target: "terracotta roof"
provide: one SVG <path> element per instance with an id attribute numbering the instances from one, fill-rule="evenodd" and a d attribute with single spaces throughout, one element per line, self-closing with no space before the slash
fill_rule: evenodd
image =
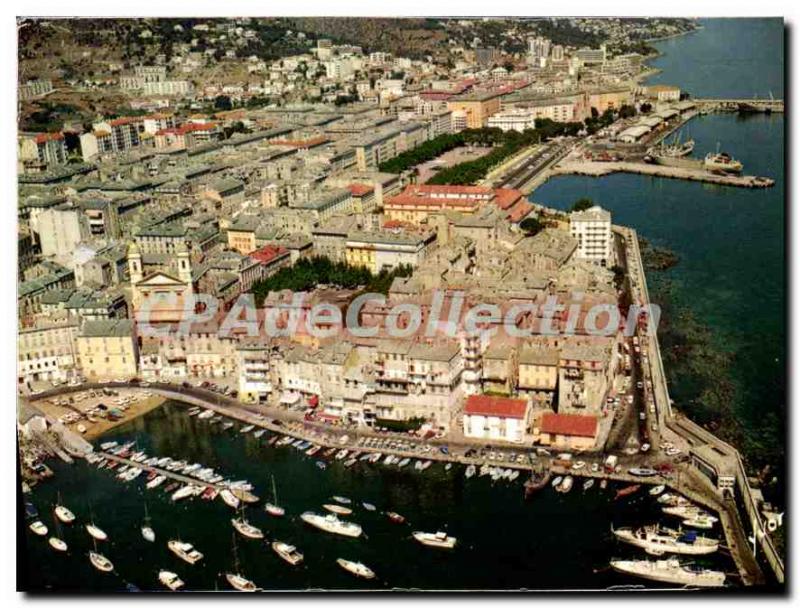
<path id="1" fill-rule="evenodd" d="M 508 209 L 521 198 L 523 197 L 523 193 L 521 191 L 513 189 L 500 188 L 495 190 L 495 197 L 494 202 L 499 208 L 504 210 Z"/>
<path id="2" fill-rule="evenodd" d="M 285 248 L 278 246 L 267 245 L 248 254 L 249 257 L 254 259 L 263 264 L 267 264 L 288 252 Z"/>
<path id="3" fill-rule="evenodd" d="M 524 418 L 528 404 L 526 400 L 501 397 L 494 397 L 486 395 L 470 395 L 467 399 L 464 409 L 464 413 L 468 415 L 476 415 L 491 416 L 507 418 Z"/>
<path id="4" fill-rule="evenodd" d="M 34 141 L 38 144 L 46 143 L 48 141 L 53 141 L 64 140 L 64 135 L 60 132 L 55 133 L 43 133 L 37 134 Z"/>
<path id="5" fill-rule="evenodd" d="M 442 196 L 450 194 L 471 195 L 486 195 L 491 194 L 492 190 L 488 188 L 477 186 L 445 185 L 415 184 L 407 186 L 403 194 L 417 194 L 438 195 Z"/>
<path id="6" fill-rule="evenodd" d="M 473 199 L 455 199 L 439 198 L 401 194 L 386 199 L 385 204 L 386 207 L 399 206 L 423 206 L 432 207 L 437 209 L 454 208 L 469 208 L 476 207 L 480 201 Z"/>
<path id="7" fill-rule="evenodd" d="M 347 186 L 353 196 L 362 196 L 374 190 L 374 186 L 363 184 L 354 183 Z"/>
<path id="8" fill-rule="evenodd" d="M 597 430 L 597 417 L 571 414 L 544 413 L 541 418 L 540 431 L 544 433 L 556 435 L 564 435 L 584 437 L 595 437 Z"/>

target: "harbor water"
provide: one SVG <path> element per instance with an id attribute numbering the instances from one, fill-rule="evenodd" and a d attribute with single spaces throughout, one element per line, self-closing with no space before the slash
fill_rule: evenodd
<path id="1" fill-rule="evenodd" d="M 438 462 L 425 471 L 359 462 L 350 469 L 330 458 L 324 471 L 315 464 L 321 454 L 310 457 L 293 448 L 268 446 L 269 433 L 259 438 L 239 433 L 240 424 L 229 430 L 188 415 L 186 406 L 171 402 L 110 432 L 102 440 L 133 441 L 149 454 L 169 456 L 213 467 L 230 480 L 249 479 L 262 501 L 245 509 L 246 519 L 263 530 L 267 540 L 247 540 L 237 534 L 235 544 L 241 572 L 266 590 L 346 589 L 424 589 L 428 590 L 495 589 L 601 589 L 644 582 L 609 571 L 609 558 L 644 554 L 613 540 L 610 527 L 666 521 L 653 497 L 644 490 L 614 501 L 616 490 L 624 486 L 612 483 L 603 491 L 597 484 L 584 493 L 580 477 L 569 494 L 560 494 L 547 486 L 526 502 L 522 480 L 492 482 L 489 476 L 466 479 L 461 464 L 448 471 Z M 25 552 L 32 590 L 125 590 L 128 582 L 145 591 L 162 589 L 156 577 L 160 568 L 176 572 L 185 581 L 187 590 L 229 590 L 222 574 L 234 568 L 234 531 L 230 521 L 237 513 L 218 499 L 210 503 L 199 498 L 173 503 L 163 487 L 146 491 L 144 476 L 126 484 L 112 472 L 81 461 L 71 465 L 54 463 L 55 478 L 37 487 L 29 497 L 46 526 L 56 530 L 52 510 L 59 497 L 78 517 L 73 525 L 60 525 L 60 534 L 70 547 L 65 555 L 52 550 L 45 539 L 25 530 Z M 351 498 L 354 513 L 344 519 L 360 523 L 365 534 L 357 539 L 334 536 L 305 525 L 298 516 L 307 510 L 323 513 L 322 505 L 336 495 Z M 110 538 L 97 544 L 100 551 L 114 563 L 114 573 L 104 574 L 93 569 L 86 554 L 93 544 L 83 525 L 90 517 Z M 434 532 L 442 529 L 459 540 L 453 551 L 424 547 L 410 537 L 413 530 Z M 165 544 L 174 537 L 192 543 L 206 557 L 191 566 L 170 553 Z M 275 539 L 294 544 L 305 557 L 303 564 L 293 568 L 276 556 L 266 542 Z M 339 557 L 364 563 L 377 573 L 374 581 L 358 580 L 335 564 Z M 264 500 L 270 500 L 273 474 L 280 505 L 287 509 L 285 518 L 273 518 L 263 510 Z M 156 543 L 145 542 L 140 533 L 146 506 L 156 535 Z M 730 559 L 720 554 L 701 561 L 728 572 L 736 571 Z M 394 511 L 406 516 L 407 524 L 391 523 L 384 512 Z M 366 511 L 361 502 L 373 503 L 377 511 Z"/>

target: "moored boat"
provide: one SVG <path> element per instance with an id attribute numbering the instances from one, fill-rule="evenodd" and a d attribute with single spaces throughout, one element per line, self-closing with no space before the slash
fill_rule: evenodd
<path id="1" fill-rule="evenodd" d="M 441 548 L 452 549 L 455 545 L 457 541 L 456 537 L 449 536 L 444 532 L 440 531 L 435 533 L 431 533 L 415 531 L 411 534 L 415 540 L 424 545 L 437 548 Z"/>
<path id="2" fill-rule="evenodd" d="M 185 585 L 184 583 L 179 577 L 176 573 L 164 570 L 160 570 L 158 576 L 158 578 L 161 583 L 172 591 L 176 591 Z"/>
<path id="3" fill-rule="evenodd" d="M 203 554 L 195 549 L 192 544 L 173 539 L 168 541 L 168 548 L 176 555 L 183 560 L 190 564 L 194 564 L 195 563 L 203 558 Z"/>
<path id="4" fill-rule="evenodd" d="M 234 528 L 244 537 L 252 539 L 261 539 L 265 537 L 262 531 L 248 522 L 243 518 L 239 519 L 234 517 L 231 521 Z"/>
<path id="5" fill-rule="evenodd" d="M 352 514 L 352 509 L 343 506 L 332 504 L 323 504 L 323 508 L 327 510 L 332 513 L 339 515 L 348 515 Z"/>
<path id="6" fill-rule="evenodd" d="M 40 536 L 44 536 L 48 534 L 48 529 L 46 525 L 42 522 L 37 520 L 30 524 L 29 527 L 31 531 Z"/>
<path id="7" fill-rule="evenodd" d="M 722 587 L 725 582 L 725 572 L 701 568 L 697 568 L 687 564 L 682 564 L 678 559 L 668 559 L 666 560 L 611 560 L 610 565 L 614 570 L 622 573 L 660 582 L 693 587 Z"/>
<path id="8" fill-rule="evenodd" d="M 89 553 L 90 561 L 94 567 L 98 570 L 102 572 L 109 572 L 113 570 L 113 565 L 111 561 L 107 558 L 101 554 L 100 554 L 93 551 Z"/>
<path id="9" fill-rule="evenodd" d="M 226 573 L 225 575 L 227 582 L 236 590 L 244 592 L 254 592 L 259 590 L 253 582 L 239 574 L 231 573 Z"/>
<path id="10" fill-rule="evenodd" d="M 272 549 L 285 561 L 293 566 L 299 564 L 303 559 L 303 554 L 299 552 L 295 546 L 275 540 L 271 545 Z"/>
<path id="11" fill-rule="evenodd" d="M 305 522 L 321 530 L 331 533 L 351 537 L 359 537 L 362 533 L 362 529 L 360 525 L 338 519 L 334 514 L 322 515 L 316 514 L 312 512 L 306 512 L 301 515 L 301 519 Z"/>
<path id="12" fill-rule="evenodd" d="M 393 522 L 399 524 L 401 524 L 405 522 L 405 517 L 399 514 L 400 513 L 392 512 L 391 511 L 386 513 L 387 517 Z"/>
<path id="13" fill-rule="evenodd" d="M 657 526 L 646 526 L 636 529 L 628 528 L 612 529 L 614 535 L 624 542 L 642 548 L 648 553 L 654 555 L 661 555 L 665 553 L 671 553 L 687 555 L 705 555 L 715 552 L 719 547 L 719 541 L 697 535 L 695 531 L 688 531 L 684 533 L 666 528 L 662 528 Z"/>
<path id="14" fill-rule="evenodd" d="M 642 486 L 638 484 L 634 484 L 618 490 L 615 496 L 615 500 L 629 495 L 634 493 L 638 491 Z"/>
<path id="15" fill-rule="evenodd" d="M 649 494 L 652 496 L 657 496 L 663 493 L 665 489 L 666 486 L 662 484 L 663 485 L 659 485 L 655 486 L 649 490 Z"/>
<path id="16" fill-rule="evenodd" d="M 474 476 L 476 472 L 476 466 L 473 464 L 471 464 L 466 468 L 465 473 L 465 477 L 468 479 Z"/>
<path id="17" fill-rule="evenodd" d="M 67 543 L 61 539 L 56 537 L 49 537 L 48 542 L 53 549 L 60 552 L 64 552 L 67 551 Z"/>
<path id="18" fill-rule="evenodd" d="M 60 505 L 55 505 L 55 514 L 58 519 L 63 523 L 68 524 L 74 522 L 75 516 L 67 507 Z"/>
<path id="19" fill-rule="evenodd" d="M 86 524 L 85 527 L 88 533 L 94 538 L 102 541 L 107 540 L 108 536 L 103 530 L 93 524 Z"/>
<path id="20" fill-rule="evenodd" d="M 234 495 L 230 489 L 226 488 L 220 491 L 220 495 L 223 501 L 230 507 L 236 509 L 240 506 L 240 500 Z"/>
<path id="21" fill-rule="evenodd" d="M 371 579 L 375 578 L 375 573 L 368 567 L 362 563 L 343 559 L 339 557 L 336 561 L 339 566 L 358 577 L 366 579 Z"/>

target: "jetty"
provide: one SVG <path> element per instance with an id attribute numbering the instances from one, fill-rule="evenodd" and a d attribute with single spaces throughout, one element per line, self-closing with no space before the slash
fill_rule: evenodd
<path id="1" fill-rule="evenodd" d="M 583 160 L 579 161 L 568 161 L 557 165 L 550 170 L 550 176 L 557 175 L 583 175 L 595 177 L 599 177 L 619 172 L 631 173 L 651 176 L 686 180 L 707 183 L 724 186 L 748 188 L 766 188 L 774 185 L 774 180 L 770 178 L 744 175 L 721 174 L 708 171 L 699 166 L 695 168 L 687 167 L 676 167 L 639 162 L 613 161 L 607 162 Z"/>

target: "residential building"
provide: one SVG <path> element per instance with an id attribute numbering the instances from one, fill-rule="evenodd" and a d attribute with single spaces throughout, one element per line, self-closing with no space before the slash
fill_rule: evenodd
<path id="1" fill-rule="evenodd" d="M 530 404 L 527 400 L 504 397 L 495 397 L 487 395 L 469 395 L 466 400 L 463 410 L 463 433 L 466 438 L 474 439 L 522 443 L 528 431 L 530 412 Z"/>
<path id="2" fill-rule="evenodd" d="M 610 264 L 612 249 L 611 214 L 599 206 L 595 205 L 588 209 L 570 214 L 570 234 L 579 242 L 576 254 L 577 258 L 587 260 L 605 266 Z"/>
<path id="3" fill-rule="evenodd" d="M 90 381 L 122 379 L 129 379 L 137 376 L 138 364 L 138 346 L 134 331 L 133 321 L 128 319 L 86 321 L 76 340 L 78 363 L 84 376 Z"/>

